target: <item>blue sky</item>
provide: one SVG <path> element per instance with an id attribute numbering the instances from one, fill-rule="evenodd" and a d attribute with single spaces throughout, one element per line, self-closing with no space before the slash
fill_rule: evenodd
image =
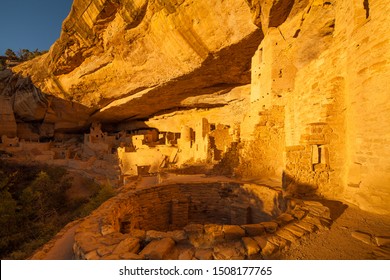
<path id="1" fill-rule="evenodd" d="M 10 48 L 16 53 L 21 49 L 28 49 L 32 51 L 36 49 L 43 50 L 48 50 L 53 43 L 59 38 L 61 30 L 62 22 L 66 18 L 70 11 L 73 0 L 0 0 L 0 55 L 3 55 L 6 49 Z"/>

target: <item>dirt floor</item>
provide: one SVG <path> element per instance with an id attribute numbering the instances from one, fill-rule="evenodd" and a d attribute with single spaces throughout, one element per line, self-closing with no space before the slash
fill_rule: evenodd
<path id="1" fill-rule="evenodd" d="M 386 216 L 369 213 L 361 210 L 353 206 L 345 206 L 337 213 L 330 230 L 324 231 L 317 234 L 312 234 L 308 237 L 300 240 L 301 241 L 293 245 L 286 251 L 281 254 L 277 259 L 294 260 L 353 260 L 390 259 L 390 244 L 385 245 L 378 247 L 375 241 L 375 237 L 388 237 L 383 239 L 388 243 L 390 240 L 390 217 Z M 352 236 L 358 236 L 358 239 Z"/>

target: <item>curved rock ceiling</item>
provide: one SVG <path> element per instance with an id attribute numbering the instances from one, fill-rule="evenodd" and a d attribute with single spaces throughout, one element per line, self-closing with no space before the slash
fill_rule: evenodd
<path id="1" fill-rule="evenodd" d="M 263 31 L 277 22 L 282 23 L 292 11 L 294 1 L 257 1 L 233 0 L 219 1 L 159 0 L 115 1 L 111 0 L 97 1 L 75 0 L 69 15 L 63 24 L 61 36 L 46 55 L 20 65 L 14 68 L 17 77 L 28 77 L 41 92 L 69 101 L 75 102 L 84 111 L 77 123 L 91 119 L 106 122 L 116 122 L 132 119 L 145 119 L 156 114 L 179 108 L 216 106 L 216 104 L 183 104 L 183 100 L 187 98 L 231 89 L 239 85 L 250 84 L 251 59 L 263 37 Z M 36 103 L 36 90 L 31 89 L 29 94 L 23 93 L 21 101 L 16 103 L 31 102 L 43 110 L 48 106 L 44 103 Z M 23 119 L 43 119 L 40 115 L 33 112 L 23 112 L 23 107 L 15 111 Z M 260 18 L 267 24 L 261 27 Z M 20 91 L 13 86 L 11 92 Z"/>

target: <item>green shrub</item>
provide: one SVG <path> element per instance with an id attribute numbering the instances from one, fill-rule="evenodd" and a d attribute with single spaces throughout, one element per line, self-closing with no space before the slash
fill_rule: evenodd
<path id="1" fill-rule="evenodd" d="M 115 195 L 113 187 L 109 184 L 105 184 L 100 187 L 100 188 L 89 200 L 89 201 L 80 207 L 77 212 L 79 217 L 84 217 L 88 215 L 94 210 L 98 207 L 104 202 Z"/>
<path id="2" fill-rule="evenodd" d="M 64 225 L 68 223 L 73 219 L 87 215 L 96 208 L 103 202 L 114 195 L 114 191 L 111 185 L 106 185 L 100 186 L 94 183 L 86 184 L 92 194 L 89 199 L 81 199 L 78 201 L 67 201 L 66 192 L 71 186 L 70 179 L 65 169 L 57 167 L 37 167 L 13 165 L 8 165 L 0 161 L 0 259 L 23 259 L 28 257 L 35 250 L 51 239 Z"/>

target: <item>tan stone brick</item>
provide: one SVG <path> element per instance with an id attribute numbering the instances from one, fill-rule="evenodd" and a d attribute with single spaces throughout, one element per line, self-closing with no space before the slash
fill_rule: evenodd
<path id="1" fill-rule="evenodd" d="M 74 239 L 77 241 L 78 245 L 82 250 L 83 252 L 87 253 L 97 249 L 98 247 L 99 249 L 100 244 L 95 238 L 91 238 L 91 237 L 84 239 L 81 237 L 80 239 L 80 235 L 77 235 L 77 239 Z"/>
<path id="2" fill-rule="evenodd" d="M 275 253 L 279 250 L 278 246 L 277 246 L 269 241 L 268 240 L 265 236 L 256 236 L 252 238 L 257 242 L 257 243 L 261 249 L 261 255 L 265 256 L 266 257 L 270 256 Z"/>
<path id="3" fill-rule="evenodd" d="M 111 234 L 117 232 L 116 228 L 112 225 L 108 224 L 104 224 L 100 226 L 100 232 L 103 236 Z"/>
<path id="4" fill-rule="evenodd" d="M 297 241 L 298 237 L 289 231 L 283 228 L 281 229 L 277 230 L 275 234 L 280 237 L 293 243 Z"/>
<path id="5" fill-rule="evenodd" d="M 143 259 L 142 256 L 139 255 L 134 253 L 122 253 L 124 254 L 119 254 L 119 258 L 125 260 L 141 260 Z"/>
<path id="6" fill-rule="evenodd" d="M 167 233 L 163 231 L 149 230 L 151 231 L 146 231 L 146 236 L 145 240 L 149 242 L 155 239 L 162 239 L 167 237 Z"/>
<path id="7" fill-rule="evenodd" d="M 285 225 L 290 223 L 296 219 L 292 216 L 293 215 L 287 213 L 283 213 L 274 220 L 279 226 L 280 227 L 284 226 Z"/>
<path id="8" fill-rule="evenodd" d="M 165 256 L 171 252 L 175 245 L 175 242 L 170 238 L 164 238 L 160 240 L 154 240 L 149 243 L 139 254 L 139 255 L 144 257 L 148 259 L 155 259 L 159 260 L 164 259 Z"/>
<path id="9" fill-rule="evenodd" d="M 273 235 L 267 236 L 267 240 L 275 245 L 281 250 L 285 248 L 288 248 L 292 242 L 291 242 L 288 240 L 275 234 Z"/>
<path id="10" fill-rule="evenodd" d="M 301 238 L 309 233 L 309 232 L 300 227 L 297 226 L 293 224 L 292 224 L 285 226 L 283 229 L 290 231 L 291 233 L 300 238 Z"/>
<path id="11" fill-rule="evenodd" d="M 303 210 L 299 209 L 295 209 L 291 211 L 291 215 L 295 217 L 297 220 L 301 220 L 304 216 L 305 218 L 305 216 L 307 212 Z"/>
<path id="12" fill-rule="evenodd" d="M 204 231 L 204 226 L 201 224 L 190 224 L 186 226 L 185 225 L 184 230 L 189 234 L 194 234 L 192 233 L 202 234 Z"/>
<path id="13" fill-rule="evenodd" d="M 166 232 L 166 237 L 170 237 L 171 238 L 176 242 L 178 242 L 183 241 L 187 239 L 187 235 L 185 231 L 183 230 L 173 230 L 175 231 L 170 231 Z"/>
<path id="14" fill-rule="evenodd" d="M 245 249 L 243 245 L 240 241 L 236 242 L 222 243 L 216 245 L 214 248 L 214 254 L 213 252 L 214 259 L 219 260 L 241 260 L 245 258 Z"/>
<path id="15" fill-rule="evenodd" d="M 107 246 L 100 245 L 98 249 L 96 251 L 99 256 L 102 257 L 109 255 L 111 255 L 113 251 L 116 246 L 115 245 Z"/>
<path id="16" fill-rule="evenodd" d="M 146 231 L 144 230 L 137 229 L 133 229 L 130 234 L 132 237 L 141 239 L 141 240 L 146 238 Z"/>
<path id="17" fill-rule="evenodd" d="M 183 250 L 179 255 L 178 259 L 181 260 L 192 260 L 194 258 L 195 254 L 195 249 L 193 248 L 190 248 Z"/>
<path id="18" fill-rule="evenodd" d="M 213 260 L 213 253 L 212 249 L 197 249 L 195 253 L 195 258 L 199 260 Z"/>
<path id="19" fill-rule="evenodd" d="M 85 255 L 85 259 L 88 260 L 99 260 L 100 258 L 100 257 L 97 252 L 98 251 L 94 250 L 86 254 Z"/>
<path id="20" fill-rule="evenodd" d="M 265 228 L 263 225 L 259 224 L 246 224 L 248 225 L 244 225 L 240 226 L 245 230 L 247 236 L 260 236 L 265 234 Z"/>
<path id="21" fill-rule="evenodd" d="M 125 253 L 137 253 L 140 247 L 140 240 L 137 238 L 127 238 L 123 240 L 115 247 L 115 248 L 113 251 L 114 254 L 118 254 L 119 255 Z"/>
<path id="22" fill-rule="evenodd" d="M 222 225 L 208 224 L 209 225 L 204 225 L 204 238 L 208 240 L 212 243 L 217 242 L 221 242 L 224 240 L 224 236 L 223 227 Z"/>
<path id="23" fill-rule="evenodd" d="M 108 254 L 110 255 L 106 255 L 101 258 L 103 260 L 119 260 L 121 259 L 119 255 L 113 254 Z"/>
<path id="24" fill-rule="evenodd" d="M 127 237 L 119 233 L 113 233 L 108 235 L 107 235 L 98 239 L 101 244 L 106 245 L 108 246 L 117 244 L 119 243 Z"/>
<path id="25" fill-rule="evenodd" d="M 375 236 L 374 238 L 376 245 L 380 247 L 385 246 L 389 246 L 390 244 L 390 237 L 388 236 Z"/>
<path id="26" fill-rule="evenodd" d="M 321 223 L 325 228 L 330 229 L 330 228 L 332 224 L 332 220 L 325 218 L 321 217 L 320 219 Z"/>
<path id="27" fill-rule="evenodd" d="M 302 220 L 300 221 L 299 221 L 293 224 L 303 229 L 308 232 L 316 232 L 318 229 L 318 227 L 310 223 L 306 222 Z"/>
<path id="28" fill-rule="evenodd" d="M 321 203 L 313 201 L 305 201 L 305 204 L 308 211 L 312 214 L 317 216 L 327 218 L 325 219 L 330 219 L 330 211 L 328 207 L 322 205 Z"/>
<path id="29" fill-rule="evenodd" d="M 277 228 L 278 228 L 278 224 L 276 222 L 272 222 L 273 221 L 269 222 L 264 222 L 260 223 L 265 229 L 267 233 L 272 233 L 276 232 Z"/>
<path id="30" fill-rule="evenodd" d="M 254 255 L 259 253 L 261 249 L 257 242 L 253 239 L 249 237 L 243 237 L 242 240 L 248 256 Z"/>
<path id="31" fill-rule="evenodd" d="M 241 227 L 237 225 L 223 225 L 223 229 L 224 237 L 225 240 L 235 240 L 240 239 L 245 236 L 245 230 Z"/>
<path id="32" fill-rule="evenodd" d="M 371 235 L 367 233 L 355 231 L 351 233 L 352 237 L 353 237 L 358 240 L 369 245 L 373 245 L 374 244 L 373 239 Z"/>
<path id="33" fill-rule="evenodd" d="M 303 217 L 302 221 L 315 225 L 319 230 L 329 229 L 330 228 L 326 226 L 322 223 L 320 218 L 316 216 L 311 215 L 313 214 L 309 214 L 304 218 Z"/>

